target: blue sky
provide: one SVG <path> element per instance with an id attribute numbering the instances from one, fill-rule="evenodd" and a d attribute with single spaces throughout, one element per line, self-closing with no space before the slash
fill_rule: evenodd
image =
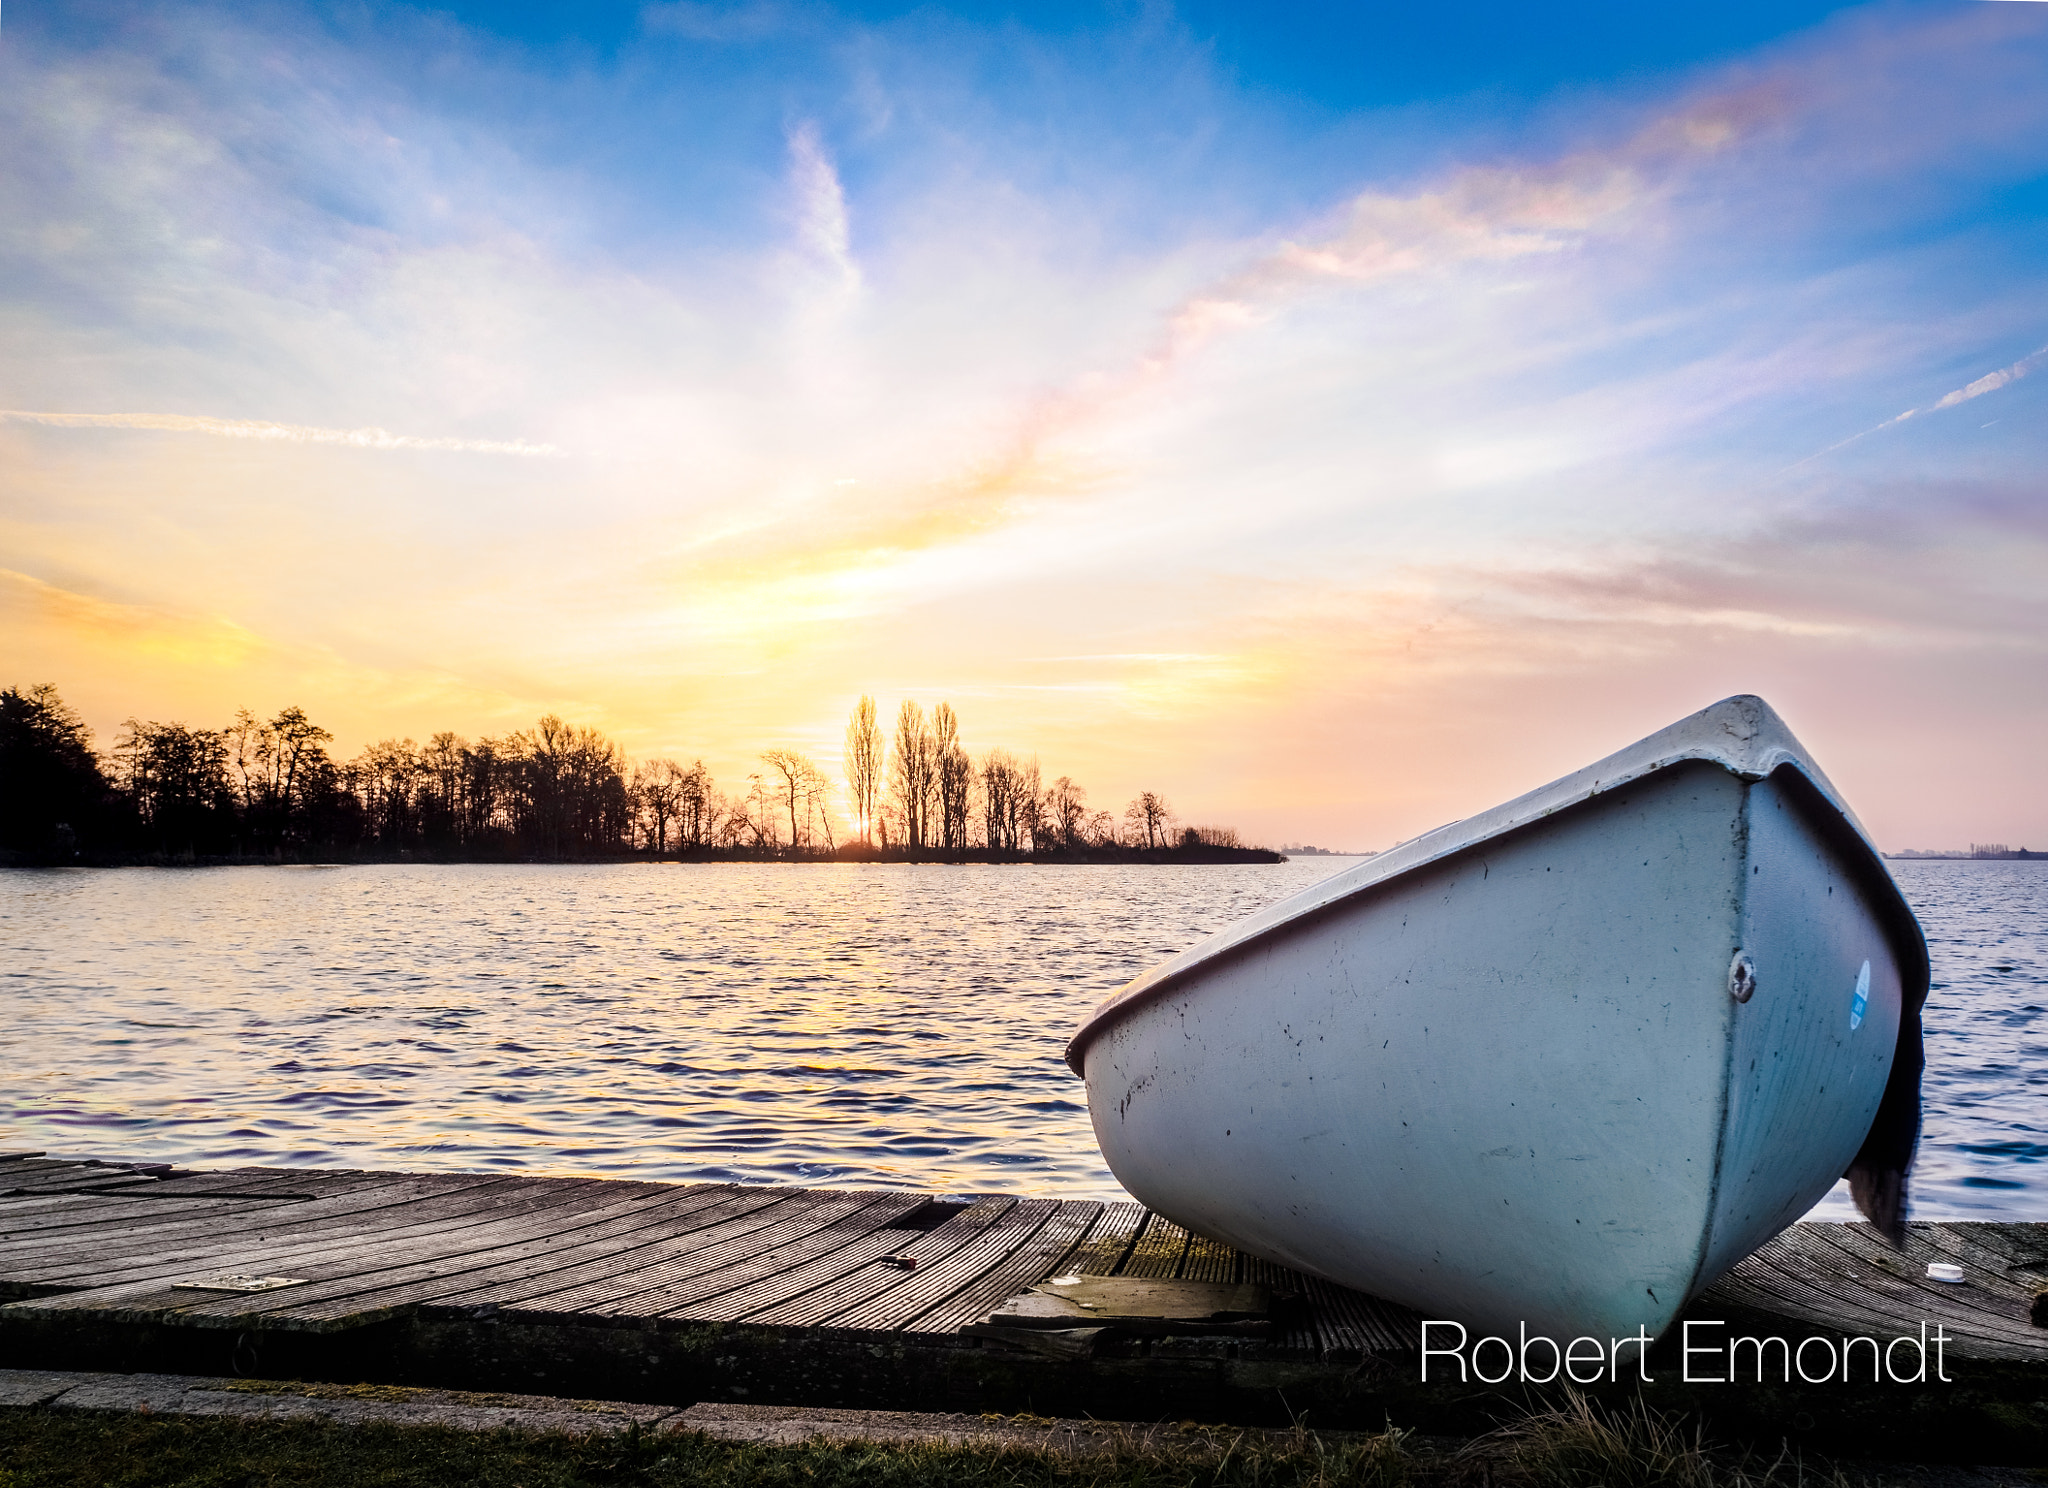
<path id="1" fill-rule="evenodd" d="M 1263 837 L 1378 845 L 1532 785 L 1730 691 L 1762 690 L 1809 739 L 1890 847 L 2048 836 L 2035 743 L 2048 719 L 2043 400 L 2048 398 L 2048 6 L 1988 1 L 1842 6 L 840 8 L 765 0 L 736 6 L 10 5 L 0 46 L 0 328 L 0 619 L 27 680 L 54 680 L 105 734 L 129 714 L 195 721 L 300 702 L 355 747 L 386 735 L 505 730 L 548 708 L 612 729 L 636 752 L 703 756 L 730 781 L 771 745 L 833 757 L 853 697 L 951 699 L 974 746 L 1034 751 L 1112 804 L 1146 788 Z M 1929 756 L 1962 762 L 1930 787 Z"/>

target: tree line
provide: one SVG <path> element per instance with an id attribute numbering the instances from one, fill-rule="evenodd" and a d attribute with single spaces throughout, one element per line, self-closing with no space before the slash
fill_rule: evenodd
<path id="1" fill-rule="evenodd" d="M 244 710 L 219 729 L 128 719 L 104 753 L 52 685 L 0 689 L 0 849 L 35 859 L 123 856 L 162 859 L 272 858 L 335 855 L 572 859 L 627 855 L 986 857 L 1147 853 L 1230 855 L 1247 851 L 1232 828 L 1182 824 L 1163 796 L 1144 791 L 1119 812 L 1090 807 L 1086 790 L 1066 775 L 1044 780 L 1038 762 L 996 747 L 971 755 L 952 707 L 904 702 L 886 731 L 872 698 L 862 697 L 848 722 L 840 777 L 795 749 L 768 749 L 737 790 L 721 791 L 702 760 L 632 760 L 605 734 L 548 715 L 530 729 L 471 741 L 451 732 L 372 743 L 350 760 L 333 757 L 333 735 L 296 706 L 264 719 Z"/>

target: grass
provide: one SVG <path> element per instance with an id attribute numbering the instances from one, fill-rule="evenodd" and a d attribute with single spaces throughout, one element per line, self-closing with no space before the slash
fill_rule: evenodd
<path id="1" fill-rule="evenodd" d="M 984 1485 L 988 1488 L 1136 1488 L 1398 1488 L 1408 1477 L 1404 1454 L 1378 1449 L 1379 1437 L 1360 1445 L 1327 1445 L 1310 1435 L 1276 1450 L 1241 1432 L 1219 1452 L 1201 1435 L 1184 1446 L 1071 1458 L 1022 1449 L 832 1445 L 773 1447 L 723 1443 L 691 1435 L 593 1439 L 505 1432 L 475 1434 L 434 1427 L 374 1427 L 8 1410 L 0 1415 L 0 1488 L 458 1488 L 683 1488 L 839 1488 L 935 1488 L 939 1485 Z"/>
<path id="2" fill-rule="evenodd" d="M 1574 1391 L 1568 1391 L 1561 1404 L 1528 1413 L 1523 1419 L 1473 1443 L 1465 1455 L 1499 1462 L 1499 1478 L 1531 1488 L 1853 1488 L 1852 1481 L 1838 1469 L 1815 1470 L 1787 1451 L 1762 1462 L 1753 1453 L 1733 1454 L 1708 1442 L 1698 1424 L 1688 1430 L 1682 1418 L 1656 1411 L 1636 1397 L 1626 1409 L 1603 1408 Z"/>
<path id="3" fill-rule="evenodd" d="M 1574 1396 L 1456 1450 L 1425 1446 L 1404 1432 L 1325 1438 L 1303 1430 L 1277 1436 L 1211 1427 L 1187 1427 L 1168 1445 L 1127 1443 L 1096 1456 L 1071 1457 L 1019 1448 L 840 1445 L 777 1447 L 725 1443 L 694 1435 L 593 1438 L 444 1429 L 0 1409 L 0 1488 L 470 1488 L 852 1488 L 1412 1488 L 1859 1488 L 1838 1472 L 1817 1472 L 1786 1456 L 1766 1463 L 1722 1453 L 1677 1421 L 1640 1405 L 1614 1412 Z"/>

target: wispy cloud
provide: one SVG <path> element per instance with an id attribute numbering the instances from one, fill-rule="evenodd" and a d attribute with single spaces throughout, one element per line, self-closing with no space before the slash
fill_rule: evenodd
<path id="1" fill-rule="evenodd" d="M 1151 361 L 1155 369 L 1203 345 L 1220 330 L 1255 323 L 1280 303 L 1322 286 L 1360 285 L 1443 272 L 1471 263 L 1499 263 L 1568 251 L 1597 230 L 1619 230 L 1633 214 L 1666 196 L 1685 164 L 1720 153 L 1784 111 L 1773 89 L 1747 86 L 1708 96 L 1661 115 L 1615 146 L 1579 151 L 1556 161 L 1467 168 L 1414 193 L 1362 192 L 1318 233 L 1284 243 L 1221 282 L 1194 295 L 1174 313 L 1165 346 Z"/>
<path id="2" fill-rule="evenodd" d="M 0 410 L 0 420 L 69 428 L 101 428 L 196 433 L 239 440 L 345 446 L 373 450 L 409 450 L 559 458 L 566 452 L 551 444 L 399 435 L 377 427 L 345 429 L 195 416 L 137 413 L 82 414 L 21 410 Z"/>
<path id="3" fill-rule="evenodd" d="M 1923 412 L 1932 412 L 1952 407 L 2001 388 L 2021 378 L 2048 359 L 2048 346 L 2006 367 L 1993 372 L 1943 396 Z M 1912 416 L 1910 412 L 1899 416 L 1900 420 Z"/>
<path id="4" fill-rule="evenodd" d="M 850 226 L 845 193 L 834 163 L 823 144 L 816 124 L 806 121 L 788 131 L 791 184 L 796 200 L 797 222 L 801 243 L 813 254 L 836 269 L 845 290 L 859 289 L 861 274 L 851 252 Z"/>
<path id="5" fill-rule="evenodd" d="M 1934 402 L 1905 411 L 1873 427 L 1834 444 L 1797 463 L 1803 465 L 1873 435 L 1895 427 L 1912 419 L 1951 408 L 2002 388 L 2022 378 L 2048 360 L 2048 347 L 2044 347 L 2003 368 L 1994 371 L 1946 394 Z"/>

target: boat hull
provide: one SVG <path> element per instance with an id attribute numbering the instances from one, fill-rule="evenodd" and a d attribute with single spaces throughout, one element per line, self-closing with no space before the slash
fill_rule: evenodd
<path id="1" fill-rule="evenodd" d="M 1149 994 L 1106 1009 L 1075 1044 L 1098 1140 L 1112 1170 L 1136 1198 L 1192 1230 L 1298 1269 L 1488 1331 L 1611 1338 L 1661 1332 L 1690 1297 L 1817 1201 L 1855 1159 L 1884 1097 L 1909 993 L 1882 895 L 1805 780 L 1783 770 L 1757 779 L 1709 761 L 1685 758 L 1293 916 L 1201 958 Z"/>

